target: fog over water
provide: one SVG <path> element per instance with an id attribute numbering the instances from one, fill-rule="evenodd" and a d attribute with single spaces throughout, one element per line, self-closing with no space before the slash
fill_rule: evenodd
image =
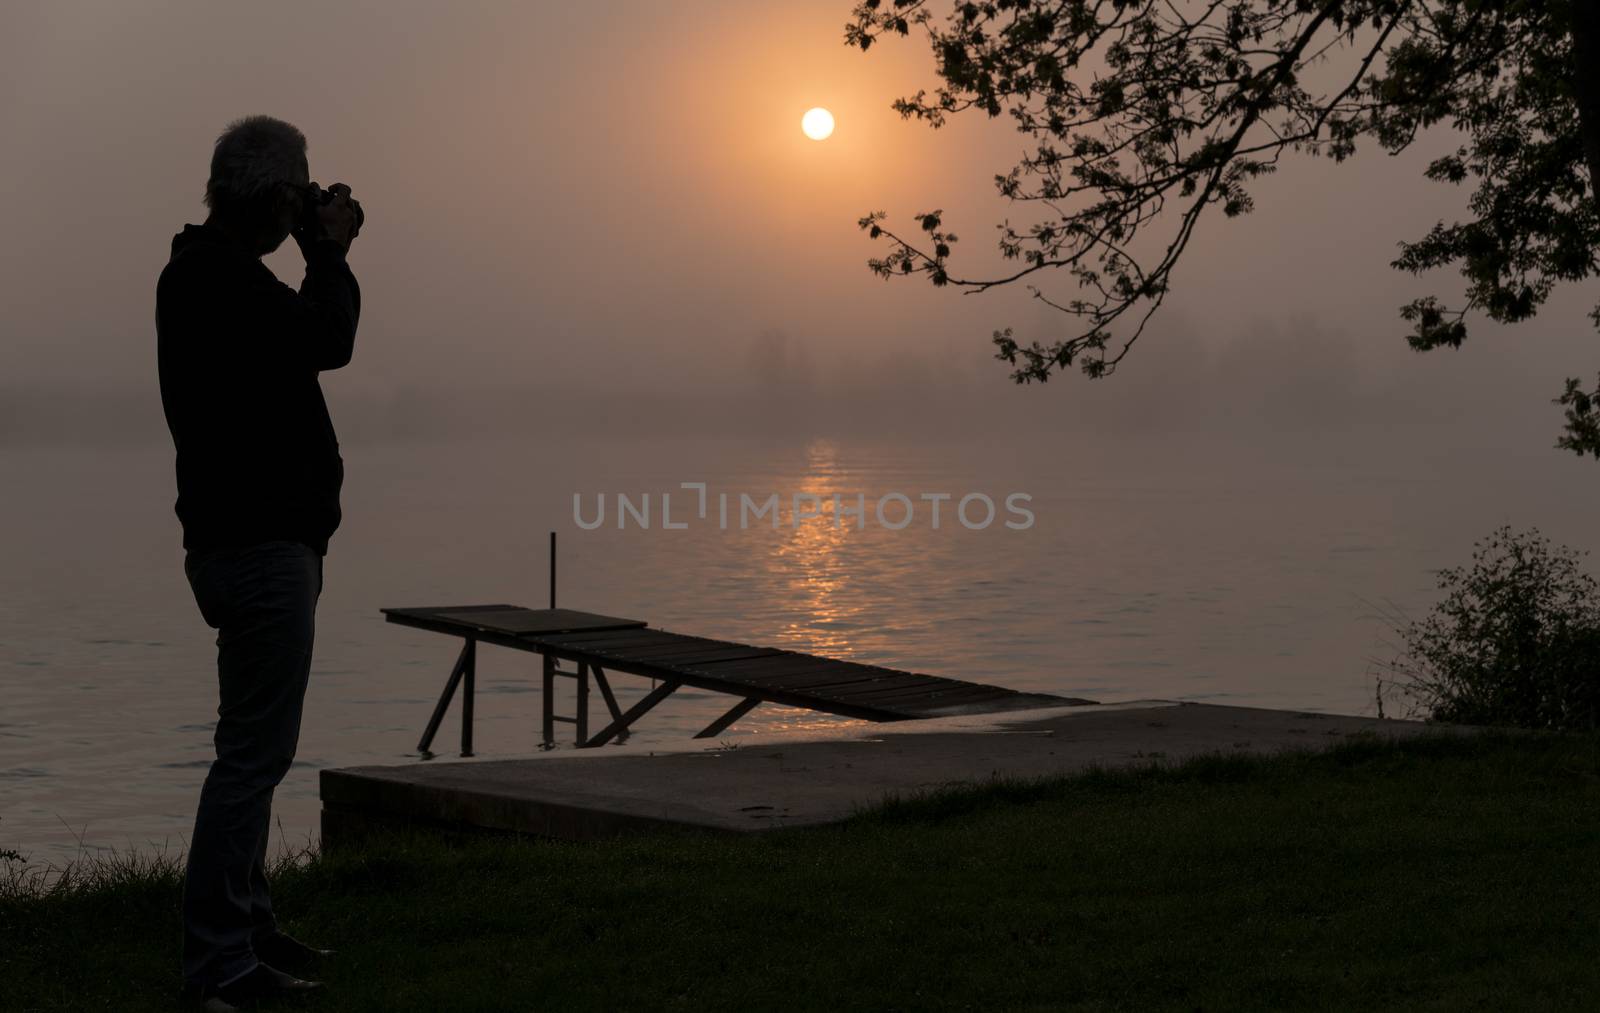
<path id="1" fill-rule="evenodd" d="M 500 427 L 521 416 L 566 428 L 724 430 L 730 409 L 758 406 L 762 426 L 799 435 L 893 424 L 904 436 L 1133 441 L 1220 423 L 1246 441 L 1265 430 L 1421 425 L 1426 440 L 1367 435 L 1401 459 L 1438 445 L 1437 422 L 1465 446 L 1496 432 L 1553 442 L 1561 378 L 1594 371 L 1598 340 L 1583 315 L 1600 291 L 1565 290 L 1531 323 L 1508 329 L 1479 321 L 1466 348 L 1418 355 L 1404 345 L 1397 307 L 1416 294 L 1458 292 L 1453 276 L 1416 280 L 1389 268 L 1397 244 L 1462 208 L 1465 192 L 1420 178 L 1443 136 L 1396 160 L 1365 150 L 1352 162 L 1298 161 L 1260 183 L 1253 215 L 1205 221 L 1156 322 L 1115 378 L 1096 384 L 1071 375 L 1043 388 L 1013 388 L 987 342 L 997 326 L 1048 341 L 1068 322 L 1014 286 L 976 295 L 870 275 L 863 261 L 883 251 L 854 226 L 858 215 L 881 207 L 895 222 L 936 206 L 961 237 L 954 261 L 973 276 L 999 266 L 992 226 L 1031 213 L 996 198 L 990 180 L 1024 150 L 1008 121 L 957 117 L 942 131 L 899 119 L 889 101 L 933 82 L 931 54 L 913 37 L 859 53 L 840 44 L 848 4 L 352 5 L 227 9 L 206 4 L 68 3 L 9 7 L 0 18 L 0 125 L 8 139 L 0 166 L 12 239 L 0 252 L 0 294 L 7 338 L 0 350 L 5 439 L 160 437 L 153 387 L 153 286 L 175 231 L 204 215 L 200 201 L 211 142 L 229 119 L 269 111 L 307 131 L 314 178 L 353 184 L 371 218 L 351 258 L 366 295 L 357 361 L 324 381 L 347 434 L 425 435 L 437 428 Z M 839 129 L 820 144 L 799 133 L 798 114 L 814 104 L 834 110 Z M 300 262 L 291 242 L 267 261 L 283 277 L 297 282 Z M 1044 278 L 1047 294 L 1071 294 L 1066 278 Z"/>
<path id="2" fill-rule="evenodd" d="M 83 828 L 91 845 L 182 839 L 191 816 L 215 708 L 212 644 L 183 582 L 170 450 L 155 385 L 154 286 L 175 231 L 198 220 L 211 142 L 229 119 L 265 111 L 307 132 L 314 179 L 351 183 L 369 218 L 350 258 L 365 300 L 354 362 L 322 379 L 347 458 L 346 523 L 333 541 L 301 757 L 278 801 L 291 840 L 314 826 L 316 767 L 405 760 L 449 662 L 447 644 L 382 624 L 377 607 L 475 600 L 542 604 L 545 532 L 564 532 L 563 604 L 642 617 L 662 627 L 837 654 L 920 671 L 1105 699 L 1207 699 L 1352 712 L 1371 707 L 1370 660 L 1385 653 L 1378 607 L 1426 608 L 1436 568 L 1466 561 L 1474 539 L 1505 522 L 1592 551 L 1600 465 L 1555 450 L 1562 379 L 1600 369 L 1600 339 L 1586 318 L 1597 286 L 1559 291 L 1534 321 L 1508 328 L 1477 320 L 1463 349 L 1412 353 L 1397 308 L 1415 295 L 1460 291 L 1453 275 L 1416 280 L 1389 268 L 1398 243 L 1459 212 L 1467 194 L 1420 178 L 1441 137 L 1396 160 L 1365 150 L 1352 163 L 1292 162 L 1256 187 L 1253 215 L 1203 221 L 1165 306 L 1114 377 L 1017 388 L 990 354 L 992 329 L 1047 342 L 1071 323 L 1012 286 L 977 295 L 871 276 L 857 216 L 883 208 L 894 222 L 941 207 L 967 274 L 998 268 L 992 226 L 1028 213 L 994 198 L 991 177 L 1013 165 L 1025 145 L 1006 123 L 957 119 L 940 132 L 900 120 L 888 103 L 933 82 L 931 56 L 915 37 L 859 53 L 840 43 L 849 4 L 275 5 L 64 3 L 0 12 L 0 187 L 8 212 L 0 275 L 0 844 L 61 856 Z M 663 493 L 695 480 L 735 493 L 1028 492 L 1038 521 L 1030 530 L 796 528 L 581 531 L 571 520 L 572 495 Z M 538 703 L 531 667 L 486 661 L 479 741 L 486 756 L 531 749 Z M 719 702 L 689 699 L 648 729 L 664 741 L 693 732 Z M 801 136 L 799 115 L 816 104 L 833 110 L 838 132 L 821 144 Z M 729 734 L 784 730 L 809 718 L 760 709 Z M 293 243 L 266 260 L 283 280 L 299 283 Z M 1047 294 L 1071 298 L 1066 278 L 1043 279 Z"/>

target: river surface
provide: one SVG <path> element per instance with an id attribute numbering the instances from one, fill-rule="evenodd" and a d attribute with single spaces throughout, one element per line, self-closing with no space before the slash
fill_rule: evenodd
<path id="1" fill-rule="evenodd" d="M 1362 456 L 1254 450 L 1198 441 L 1134 455 L 1056 450 L 1023 440 L 940 448 L 829 440 L 760 443 L 732 438 L 716 441 L 589 441 L 544 448 L 527 439 L 347 445 L 346 519 L 330 550 L 298 760 L 275 798 L 279 846 L 303 844 L 317 832 L 316 771 L 329 766 L 422 762 L 413 751 L 459 642 L 383 622 L 379 607 L 467 603 L 547 604 L 547 532 L 560 532 L 560 605 L 646 620 L 664 629 L 773 645 L 929 673 L 1112 702 L 1159 697 L 1368 715 L 1374 712 L 1374 663 L 1393 657 L 1393 615 L 1420 615 L 1436 597 L 1436 569 L 1468 561 L 1473 543 L 1499 524 L 1537 525 L 1556 541 L 1591 550 L 1600 491 L 1590 467 L 1537 447 L 1499 454 L 1488 478 L 1482 454 L 1456 453 L 1383 466 Z M 215 710 L 214 644 L 183 579 L 168 446 L 0 448 L 5 485 L 0 594 L 0 844 L 47 863 L 108 849 L 183 850 L 209 757 Z M 484 647 L 479 655 L 476 743 L 482 759 L 524 755 L 537 749 L 540 701 L 536 656 Z M 642 720 L 632 742 L 679 743 L 727 707 L 728 698 L 683 691 Z M 722 737 L 799 734 L 838 719 L 771 706 L 759 708 Z M 759 505 L 776 493 L 781 505 L 777 529 L 768 515 L 741 525 L 742 496 Z M 863 495 L 866 518 L 829 519 L 834 492 L 848 509 Z M 588 531 L 574 521 L 574 494 L 586 525 L 605 498 L 605 524 Z M 616 676 L 624 705 L 650 684 Z M 458 730 L 453 709 L 438 744 L 448 750 Z M 635 507 L 618 529 L 617 495 Z M 635 518 L 648 497 L 650 528 Z"/>

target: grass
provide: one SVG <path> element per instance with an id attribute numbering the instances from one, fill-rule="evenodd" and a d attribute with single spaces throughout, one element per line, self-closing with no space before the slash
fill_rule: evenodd
<path id="1" fill-rule="evenodd" d="M 890 804 L 839 825 L 747 840 L 677 833 L 588 844 L 417 835 L 279 866 L 274 901 L 292 934 L 340 949 L 321 1010 L 853 1009 L 916 1010 L 1593 1009 L 1600 1005 L 1600 736 L 1491 734 L 1400 742 L 1353 741 L 1326 753 L 1260 758 L 1208 758 L 1168 767 L 949 791 Z M 131 857 L 75 871 L 53 885 L 16 875 L 0 889 L 0 1007 L 9 1010 L 168 1010 L 177 985 L 179 876 L 175 860 Z"/>

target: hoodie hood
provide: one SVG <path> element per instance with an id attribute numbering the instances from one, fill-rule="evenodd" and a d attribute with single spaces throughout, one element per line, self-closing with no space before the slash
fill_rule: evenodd
<path id="1" fill-rule="evenodd" d="M 228 245 L 224 237 L 213 227 L 203 224 L 186 224 L 181 232 L 173 237 L 171 247 L 171 257 L 175 259 L 185 250 L 198 245 Z"/>
<path id="2" fill-rule="evenodd" d="M 260 258 L 245 251 L 223 232 L 214 226 L 203 224 L 186 224 L 181 231 L 173 237 L 171 248 L 171 260 L 176 260 L 179 256 L 187 251 L 204 247 L 212 248 L 223 253 L 260 264 Z"/>

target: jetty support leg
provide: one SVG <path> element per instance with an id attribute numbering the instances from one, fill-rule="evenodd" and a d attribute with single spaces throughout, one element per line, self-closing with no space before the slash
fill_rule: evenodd
<path id="1" fill-rule="evenodd" d="M 589 694 L 589 679 L 590 665 L 584 661 L 578 665 L 575 721 L 576 729 L 576 744 L 582 746 L 587 739 L 588 729 Z"/>
<path id="2" fill-rule="evenodd" d="M 440 698 L 429 720 L 418 746 L 418 752 L 425 754 L 430 752 L 431 743 L 439 728 L 451 700 L 473 658 L 475 639 L 468 636 L 448 678 Z"/>
<path id="3" fill-rule="evenodd" d="M 747 697 L 735 705 L 720 717 L 694 736 L 694 738 L 707 738 L 717 735 L 752 710 L 762 702 L 758 697 Z"/>
<path id="4" fill-rule="evenodd" d="M 553 700 L 555 667 L 556 663 L 553 656 L 547 653 L 542 655 L 542 744 L 545 749 L 554 748 L 554 704 Z"/>
<path id="5" fill-rule="evenodd" d="M 617 702 L 603 668 L 596 664 L 592 664 L 591 669 L 596 684 L 611 716 L 613 722 L 620 720 L 622 716 L 622 712 Z M 616 735 L 618 743 L 626 741 L 628 732 L 624 728 Z"/>
<path id="6" fill-rule="evenodd" d="M 473 755 L 473 733 L 475 690 L 475 638 L 467 638 L 463 651 L 462 709 L 461 743 L 461 757 L 469 757 Z"/>
<path id="7" fill-rule="evenodd" d="M 597 746 L 605 744 L 654 707 L 682 685 L 679 681 L 663 681 L 657 688 L 638 701 L 635 705 L 588 741 L 585 746 Z"/>

